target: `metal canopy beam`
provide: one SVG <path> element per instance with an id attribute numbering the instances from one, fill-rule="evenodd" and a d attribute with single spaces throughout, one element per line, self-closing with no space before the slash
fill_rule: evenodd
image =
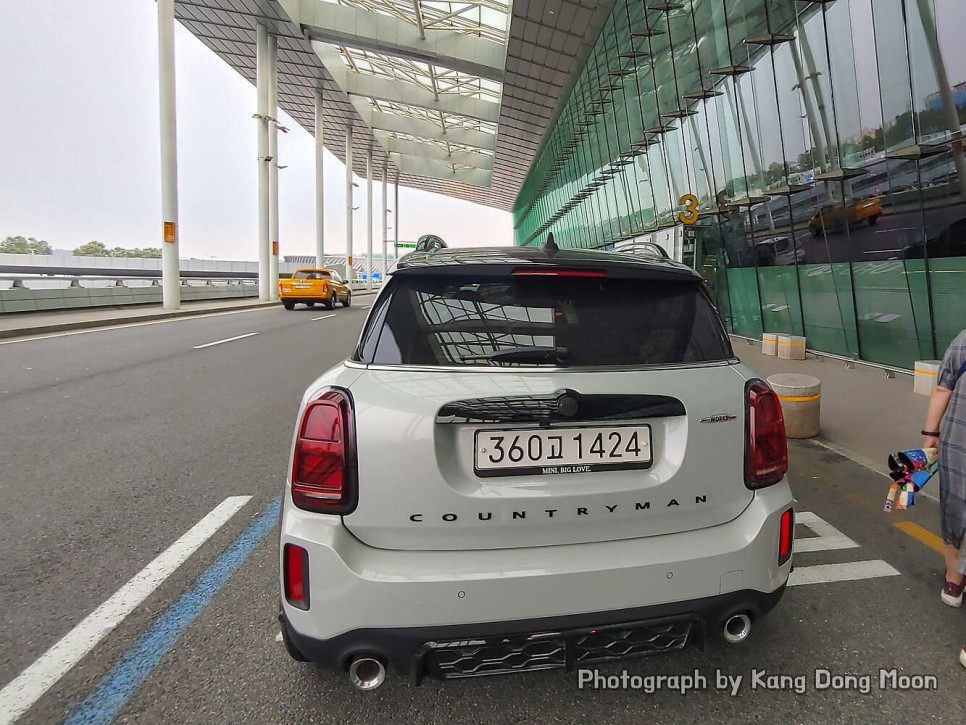
<path id="1" fill-rule="evenodd" d="M 500 116 L 500 105 L 470 97 L 451 94 L 441 94 L 438 100 L 431 91 L 398 81 L 360 74 L 347 68 L 339 52 L 333 47 L 324 43 L 313 42 L 312 47 L 342 91 L 350 97 L 368 97 L 388 102 L 400 103 L 449 114 L 454 114 L 497 124 Z"/>
<path id="2" fill-rule="evenodd" d="M 460 150 L 450 153 L 445 149 L 430 143 L 422 144 L 409 140 L 392 137 L 387 132 L 373 130 L 373 135 L 387 152 L 408 155 L 416 157 L 421 156 L 441 162 L 463 166 L 469 166 L 480 169 L 492 169 L 492 156 L 477 152 Z"/>
<path id="3" fill-rule="evenodd" d="M 457 181 L 476 186 L 488 187 L 491 179 L 491 171 L 483 169 L 472 169 L 456 168 L 426 157 L 422 155 L 417 157 L 396 153 L 390 153 L 390 158 L 401 173 Z"/>
<path id="4" fill-rule="evenodd" d="M 399 18 L 352 7 L 316 0 L 278 0 L 292 20 L 300 25 L 307 38 L 311 40 L 369 50 L 441 66 L 479 77 L 499 81 L 503 80 L 506 54 L 506 46 L 493 41 L 450 30 L 431 30 L 422 37 L 418 27 Z"/>
<path id="5" fill-rule="evenodd" d="M 375 111 L 370 104 L 363 99 L 353 98 L 352 102 L 363 121 L 374 131 L 382 131 L 408 134 L 431 140 L 450 142 L 487 150 L 494 150 L 496 145 L 496 135 L 471 129 L 449 128 L 443 130 L 439 124 L 429 120 Z"/>

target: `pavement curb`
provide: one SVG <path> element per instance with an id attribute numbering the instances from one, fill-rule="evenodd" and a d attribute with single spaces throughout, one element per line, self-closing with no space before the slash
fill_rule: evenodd
<path id="1" fill-rule="evenodd" d="M 92 329 L 184 317 L 192 317 L 219 314 L 236 311 L 275 307 L 282 308 L 281 303 L 277 301 L 269 302 L 260 301 L 252 303 L 235 305 L 223 308 L 183 309 L 157 313 L 148 313 L 137 315 L 92 320 L 92 319 L 50 324 L 21 328 L 0 330 L 0 339 L 7 339 L 86 329 Z M 353 292 L 353 297 L 374 295 L 376 291 Z"/>

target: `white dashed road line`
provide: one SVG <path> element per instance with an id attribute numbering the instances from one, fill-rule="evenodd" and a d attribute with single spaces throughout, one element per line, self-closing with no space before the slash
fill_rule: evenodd
<path id="1" fill-rule="evenodd" d="M 231 496 L 222 502 L 131 579 L 0 691 L 0 725 L 10 725 L 25 712 L 53 685 L 71 669 L 135 609 L 250 500 L 252 496 Z"/>
<path id="2" fill-rule="evenodd" d="M 334 317 L 337 315 L 333 314 L 330 314 L 328 315 L 324 315 L 319 317 L 313 318 L 309 321 L 317 321 Z"/>
<path id="3" fill-rule="evenodd" d="M 194 349 L 202 349 L 246 338 L 257 335 L 257 332 L 254 332 L 245 334 L 200 345 L 192 347 Z"/>

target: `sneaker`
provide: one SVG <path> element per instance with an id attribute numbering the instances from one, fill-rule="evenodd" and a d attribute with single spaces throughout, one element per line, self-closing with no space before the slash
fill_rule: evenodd
<path id="1" fill-rule="evenodd" d="M 962 606 L 964 588 L 966 588 L 966 577 L 962 583 L 955 584 L 947 580 L 941 594 L 942 602 L 948 606 L 958 608 Z"/>

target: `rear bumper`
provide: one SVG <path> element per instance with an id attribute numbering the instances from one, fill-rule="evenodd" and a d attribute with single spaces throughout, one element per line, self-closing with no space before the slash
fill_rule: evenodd
<path id="1" fill-rule="evenodd" d="M 708 635 L 718 633 L 728 618 L 737 613 L 748 613 L 754 621 L 772 609 L 784 594 L 785 584 L 769 593 L 745 590 L 692 601 L 623 610 L 499 623 L 479 623 L 437 627 L 375 628 L 353 630 L 327 640 L 320 640 L 295 632 L 282 611 L 279 617 L 286 636 L 305 658 L 344 671 L 353 656 L 363 654 L 380 658 L 397 672 L 409 677 L 417 684 L 427 675 L 445 678 L 458 678 L 547 669 L 571 670 L 596 663 L 643 656 L 680 649 L 692 642 L 702 647 Z"/>
<path id="2" fill-rule="evenodd" d="M 375 549 L 360 542 L 343 526 L 339 517 L 311 514 L 294 507 L 286 495 L 282 517 L 281 544 L 296 544 L 308 552 L 310 609 L 302 611 L 283 602 L 282 615 L 291 641 L 308 658 L 343 668 L 349 656 L 364 651 L 381 656 L 403 672 L 420 672 L 418 652 L 428 641 L 470 639 L 633 623 L 651 624 L 670 618 L 694 623 L 694 632 L 717 631 L 727 617 L 742 610 L 761 617 L 780 598 L 793 562 L 778 564 L 780 515 L 794 504 L 786 481 L 757 492 L 748 507 L 731 522 L 701 530 L 610 542 L 493 550 L 449 551 L 407 551 Z"/>

